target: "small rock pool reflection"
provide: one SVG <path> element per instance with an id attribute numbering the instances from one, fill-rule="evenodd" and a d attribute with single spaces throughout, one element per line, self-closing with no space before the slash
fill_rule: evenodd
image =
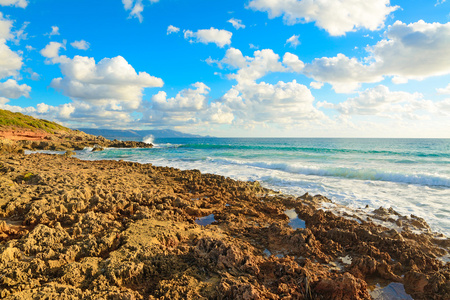
<path id="1" fill-rule="evenodd" d="M 304 220 L 300 219 L 295 211 L 295 209 L 289 209 L 284 212 L 288 217 L 289 217 L 290 221 L 288 224 L 291 228 L 296 229 L 304 229 L 306 228 L 306 224 Z"/>
<path id="2" fill-rule="evenodd" d="M 214 222 L 215 221 L 215 217 L 214 214 L 210 214 L 210 215 L 196 219 L 195 222 L 199 225 L 205 226 L 210 224 Z"/>

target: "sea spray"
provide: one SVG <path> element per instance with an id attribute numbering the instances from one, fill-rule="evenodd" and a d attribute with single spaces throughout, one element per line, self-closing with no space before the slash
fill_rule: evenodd
<path id="1" fill-rule="evenodd" d="M 149 144 L 154 144 L 154 139 L 155 139 L 153 135 L 148 135 L 143 138 L 143 142 Z"/>

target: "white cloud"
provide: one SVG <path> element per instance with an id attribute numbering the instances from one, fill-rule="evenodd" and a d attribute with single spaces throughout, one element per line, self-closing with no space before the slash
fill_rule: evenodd
<path id="1" fill-rule="evenodd" d="M 0 82 L 0 96 L 3 97 L 11 98 L 15 99 L 20 97 L 22 96 L 29 97 L 29 92 L 31 91 L 31 87 L 25 84 L 19 85 L 16 80 L 10 79 L 9 79 L 5 82 Z"/>
<path id="2" fill-rule="evenodd" d="M 207 105 L 207 101 L 206 96 L 209 92 L 210 88 L 203 83 L 199 82 L 192 85 L 197 89 L 187 89 L 183 90 L 174 97 L 170 98 L 167 98 L 167 94 L 163 91 L 161 91 L 157 94 L 152 97 L 153 109 L 164 111 L 178 112 L 195 111 L 199 111 L 205 109 Z"/>
<path id="3" fill-rule="evenodd" d="M 238 83 L 251 82 L 261 78 L 270 72 L 284 72 L 288 69 L 281 64 L 279 56 L 270 49 L 258 50 L 254 52 L 254 57 L 244 57 L 240 50 L 233 48 L 228 49 L 224 58 L 221 62 L 235 68 L 239 68 L 237 73 L 229 75 L 229 78 L 237 79 Z"/>
<path id="4" fill-rule="evenodd" d="M 232 122 L 237 126 L 259 126 L 270 123 L 285 126 L 302 123 L 306 120 L 320 120 L 325 116 L 313 106 L 314 98 L 307 87 L 294 81 L 290 82 L 279 81 L 276 85 L 264 82 L 255 82 L 268 74 L 275 72 L 300 72 L 305 64 L 294 54 L 286 53 L 281 62 L 279 56 L 270 49 L 266 49 L 255 51 L 252 57 L 244 56 L 239 49 L 229 48 L 220 63 L 229 67 L 238 69 L 236 73 L 229 74 L 228 77 L 236 80 L 237 84 L 230 89 L 215 105 L 210 107 L 211 121 L 226 124 Z"/>
<path id="5" fill-rule="evenodd" d="M 339 54 L 335 57 L 329 58 L 328 57 L 318 58 L 311 63 L 306 65 L 304 69 L 304 74 L 320 82 L 326 82 L 332 84 L 334 90 L 338 93 L 348 93 L 353 91 L 359 87 L 362 82 L 376 82 L 380 81 L 384 78 L 375 71 L 374 67 L 369 65 L 364 65 L 355 58 L 349 58 L 343 54 Z"/>
<path id="6" fill-rule="evenodd" d="M 436 89 L 436 90 L 438 94 L 442 94 L 446 95 L 450 94 L 450 84 L 449 84 L 444 88 L 440 88 Z"/>
<path id="7" fill-rule="evenodd" d="M 450 27 L 450 23 L 443 24 L 437 23 L 427 23 L 423 21 L 407 24 L 397 21 L 386 30 L 386 38 L 380 41 L 375 45 L 367 48 L 369 55 L 365 58 L 363 63 L 355 58 L 350 58 L 341 53 L 334 57 L 328 57 L 318 58 L 305 66 L 304 74 L 318 81 L 330 83 L 335 91 L 339 93 L 349 93 L 360 87 L 360 83 L 372 83 L 381 81 L 387 76 L 392 76 L 392 82 L 396 84 L 406 83 L 410 79 L 420 80 L 432 76 L 450 74 Z"/>
<path id="8" fill-rule="evenodd" d="M 206 114 L 206 118 L 204 119 L 212 123 L 219 124 L 230 124 L 232 123 L 234 119 L 234 115 L 232 111 L 228 106 L 223 103 L 219 102 L 212 102 Z"/>
<path id="9" fill-rule="evenodd" d="M 44 34 L 47 35 L 50 37 L 56 35 L 60 35 L 59 31 L 59 27 L 57 26 L 51 26 L 52 30 L 50 33 Z"/>
<path id="10" fill-rule="evenodd" d="M 313 104 L 314 98 L 307 87 L 294 81 L 285 83 L 281 81 L 274 85 L 263 82 L 258 83 L 252 82 L 248 82 L 244 84 L 239 84 L 235 86 L 222 97 L 222 102 L 224 106 L 228 108 L 226 114 L 233 113 L 235 123 L 262 124 L 268 123 L 290 125 L 302 123 L 308 120 L 318 120 L 324 118 L 323 114 L 315 108 Z"/>
<path id="11" fill-rule="evenodd" d="M 13 25 L 13 21 L 9 20 L 4 18 L 2 12 L 0 12 L 0 39 L 9 40 L 13 38 L 15 36 L 11 33 L 11 29 Z"/>
<path id="12" fill-rule="evenodd" d="M 0 5 L 5 6 L 14 6 L 22 8 L 26 8 L 28 4 L 28 1 L 26 0 L 0 0 Z"/>
<path id="13" fill-rule="evenodd" d="M 249 57 L 245 58 L 240 50 L 235 48 L 229 48 L 226 52 L 225 56 L 222 60 L 221 63 L 227 64 L 228 65 L 234 68 L 242 68 L 246 66 L 247 65 L 247 61 L 251 59 Z"/>
<path id="14" fill-rule="evenodd" d="M 358 97 L 350 98 L 342 103 L 336 104 L 322 103 L 323 106 L 336 109 L 341 113 L 345 115 L 355 115 L 378 116 L 397 119 L 420 119 L 423 112 L 434 112 L 436 109 L 435 104 L 431 101 L 423 99 L 423 95 L 419 93 L 409 93 L 401 91 L 390 91 L 388 87 L 380 85 L 359 93 Z"/>
<path id="15" fill-rule="evenodd" d="M 16 52 L 12 51 L 6 43 L 14 38 L 14 34 L 11 33 L 11 29 L 13 25 L 13 20 L 8 20 L 3 18 L 3 15 L 0 11 L 0 79 L 12 76 L 17 76 L 22 66 L 22 57 Z"/>
<path id="16" fill-rule="evenodd" d="M 122 0 L 125 10 L 130 11 L 130 13 L 129 17 L 132 18 L 137 18 L 142 24 L 143 18 L 142 13 L 144 9 L 144 5 L 143 0 Z M 159 0 L 149 0 L 150 3 L 155 3 L 159 2 Z"/>
<path id="17" fill-rule="evenodd" d="M 42 104 L 38 109 L 43 117 L 47 117 L 52 120 L 57 120 L 64 123 L 77 124 L 77 126 L 95 126 L 99 124 L 116 128 L 130 124 L 133 120 L 132 113 L 141 109 L 144 89 L 150 87 L 160 87 L 164 84 L 161 79 L 142 72 L 137 73 L 133 67 L 122 57 L 106 58 L 97 63 L 93 58 L 77 56 L 71 59 L 65 56 L 58 56 L 58 51 L 62 45 L 58 45 L 54 48 L 44 52 L 52 63 L 59 63 L 63 77 L 53 79 L 50 86 L 61 92 L 62 94 L 71 98 L 72 102 L 53 107 Z"/>
<path id="18" fill-rule="evenodd" d="M 169 25 L 167 29 L 167 35 L 174 33 L 178 33 L 180 30 L 181 29 L 172 25 Z"/>
<path id="19" fill-rule="evenodd" d="M 305 64 L 300 60 L 299 60 L 298 56 L 287 52 L 283 57 L 283 64 L 287 66 L 291 71 L 299 73 L 304 69 Z"/>
<path id="20" fill-rule="evenodd" d="M 0 39 L 0 79 L 12 76 L 17 76 L 22 66 L 22 57 L 15 52 L 10 49 L 5 43 L 5 39 Z"/>
<path id="21" fill-rule="evenodd" d="M 242 24 L 242 21 L 241 20 L 232 18 L 233 19 L 228 20 L 227 22 L 232 24 L 232 26 L 236 29 L 245 28 L 246 26 Z"/>
<path id="22" fill-rule="evenodd" d="M 54 42 L 50 42 L 46 47 L 41 50 L 40 53 L 41 55 L 49 59 L 55 59 L 59 58 L 59 51 L 61 48 L 66 49 L 65 44 L 65 43 Z"/>
<path id="23" fill-rule="evenodd" d="M 71 46 L 77 49 L 81 50 L 85 50 L 89 49 L 90 45 L 89 43 L 84 40 L 79 40 L 81 41 L 75 41 L 71 43 Z"/>
<path id="24" fill-rule="evenodd" d="M 439 23 L 427 23 L 421 20 L 415 23 L 407 24 L 397 21 L 387 29 L 387 39 L 380 41 L 375 46 L 368 48 L 374 61 L 378 74 L 402 77 L 408 79 L 420 79 L 432 76 L 450 74 L 450 40 L 450 23 L 443 24 Z"/>
<path id="25" fill-rule="evenodd" d="M 171 126 L 177 126 L 181 125 L 201 123 L 204 115 L 208 107 L 207 102 L 207 96 L 210 90 L 210 88 L 203 83 L 199 82 L 193 84 L 193 89 L 185 89 L 179 92 L 175 97 L 167 98 L 167 94 L 162 90 L 152 97 L 151 102 L 146 103 L 149 108 L 145 111 L 141 122 L 145 124 Z"/>
<path id="26" fill-rule="evenodd" d="M 30 23 L 31 22 L 24 22 L 21 28 L 20 29 L 13 32 L 14 38 L 13 40 L 16 45 L 18 45 L 19 44 L 21 40 L 27 40 L 28 36 L 28 33 L 25 32 L 25 30 Z"/>
<path id="27" fill-rule="evenodd" d="M 65 95 L 73 99 L 83 101 L 95 105 L 103 106 L 108 110 L 128 110 L 137 109 L 141 102 L 143 94 L 143 89 L 149 87 L 160 87 L 164 84 L 161 79 L 151 76 L 147 73 L 143 72 L 136 73 L 133 67 L 122 57 L 106 58 L 102 60 L 97 64 L 93 58 L 80 56 L 76 56 L 72 59 L 67 58 L 61 61 L 60 66 L 64 78 L 56 78 L 52 80 L 51 85 L 55 89 L 59 90 Z"/>
<path id="28" fill-rule="evenodd" d="M 300 46 L 299 36 L 300 35 L 294 35 L 292 36 L 288 39 L 286 40 L 286 44 L 289 44 L 291 47 L 296 48 L 299 44 Z"/>
<path id="29" fill-rule="evenodd" d="M 316 89 L 321 89 L 323 87 L 324 83 L 320 82 L 311 82 L 310 84 L 311 88 Z"/>
<path id="30" fill-rule="evenodd" d="M 212 27 L 209 29 L 203 29 L 196 32 L 189 30 L 184 30 L 184 38 L 189 40 L 190 42 L 205 43 L 203 44 L 213 43 L 222 48 L 226 45 L 230 45 L 231 41 L 232 33 L 226 30 L 220 30 Z"/>
<path id="31" fill-rule="evenodd" d="M 365 28 L 373 31 L 382 28 L 385 20 L 387 16 L 398 8 L 398 6 L 389 6 L 389 0 L 374 0 L 370 1 L 348 0 L 337 0 L 333 1 L 321 0 L 253 0 L 247 5 L 250 9 L 267 12 L 270 19 L 282 16 L 285 22 L 290 25 L 302 22 L 315 22 L 316 26 L 325 29 L 330 35 L 337 36 L 343 35 L 347 32 L 356 30 L 360 28 Z"/>

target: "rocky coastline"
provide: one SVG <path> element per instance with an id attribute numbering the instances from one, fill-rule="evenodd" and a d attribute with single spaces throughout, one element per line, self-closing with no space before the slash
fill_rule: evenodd
<path id="1" fill-rule="evenodd" d="M 324 197 L 307 195 L 296 197 L 279 194 L 261 187 L 257 182 L 242 182 L 216 175 L 121 161 L 81 161 L 74 157 L 38 153 L 27 155 L 3 151 L 0 155 L 0 298 L 8 299 L 379 299 L 397 293 L 406 299 L 450 299 L 450 263 L 440 259 L 450 254 L 450 238 L 431 233 L 424 220 L 414 216 L 398 216 L 394 221 L 395 211 L 384 209 L 373 210 L 371 218 L 338 214 L 320 209 L 321 203 L 331 201 Z M 397 225 L 398 230 L 374 224 L 374 217 Z"/>
<path id="2" fill-rule="evenodd" d="M 92 148 L 98 151 L 107 148 L 151 148 L 154 146 L 150 143 L 131 141 L 110 140 L 100 136 L 96 136 L 87 134 L 81 131 L 75 130 L 61 131 L 57 133 L 50 134 L 43 131 L 16 129 L 7 130 L 0 128 L 0 151 L 9 152 L 14 152 L 23 153 L 24 150 L 41 150 L 64 151 L 82 150 L 87 147 Z"/>

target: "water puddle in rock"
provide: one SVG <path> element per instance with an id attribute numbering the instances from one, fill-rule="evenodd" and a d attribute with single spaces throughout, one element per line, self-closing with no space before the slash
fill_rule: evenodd
<path id="1" fill-rule="evenodd" d="M 413 298 L 408 294 L 406 292 L 403 284 L 395 282 L 391 282 L 386 286 L 382 287 L 378 282 L 375 286 L 369 287 L 369 293 L 372 297 L 375 300 L 413 300 Z"/>
<path id="2" fill-rule="evenodd" d="M 299 218 L 296 212 L 295 213 L 295 209 L 289 209 L 284 212 L 287 216 L 288 216 L 290 221 L 288 224 L 291 228 L 296 229 L 305 229 L 306 227 L 305 221 Z"/>
<path id="3" fill-rule="evenodd" d="M 196 219 L 195 222 L 199 225 L 205 226 L 210 224 L 214 222 L 215 221 L 214 214 L 210 214 L 210 215 Z"/>

